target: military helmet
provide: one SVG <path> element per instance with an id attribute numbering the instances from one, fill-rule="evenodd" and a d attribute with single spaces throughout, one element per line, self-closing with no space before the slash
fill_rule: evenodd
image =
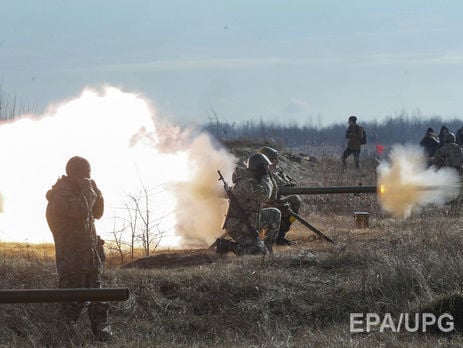
<path id="1" fill-rule="evenodd" d="M 446 134 L 444 138 L 444 142 L 447 143 L 454 143 L 456 142 L 456 138 L 454 133 L 452 132 L 450 132 Z"/>
<path id="2" fill-rule="evenodd" d="M 279 152 L 275 149 L 271 147 L 265 146 L 257 150 L 257 152 L 263 154 L 271 161 L 278 159 Z"/>
<path id="3" fill-rule="evenodd" d="M 89 177 L 91 169 L 90 167 L 90 163 L 84 158 L 79 156 L 75 156 L 71 158 L 67 161 L 66 168 L 66 173 L 69 177 L 80 178 L 85 178 Z"/>
<path id="4" fill-rule="evenodd" d="M 267 166 L 272 164 L 266 155 L 261 153 L 255 153 L 250 156 L 247 161 L 246 165 L 248 169 L 254 172 L 261 172 Z"/>

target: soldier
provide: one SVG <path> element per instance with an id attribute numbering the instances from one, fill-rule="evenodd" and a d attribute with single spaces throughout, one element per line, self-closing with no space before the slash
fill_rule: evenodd
<path id="1" fill-rule="evenodd" d="M 302 199 L 297 195 L 291 195 L 283 198 L 271 200 L 266 205 L 277 208 L 281 213 L 281 220 L 280 227 L 276 243 L 278 245 L 290 245 L 294 243 L 284 237 L 289 230 L 291 225 L 296 219 L 290 215 L 285 207 L 286 204 L 289 204 L 292 210 L 296 213 L 298 213 L 302 204 Z M 279 153 L 276 149 L 266 146 L 265 146 L 256 151 L 267 156 L 271 162 L 269 169 L 271 177 L 274 181 L 274 184 L 278 187 L 290 187 L 296 185 L 294 179 L 284 173 L 281 167 L 278 166 L 279 162 Z"/>
<path id="2" fill-rule="evenodd" d="M 443 147 L 445 144 L 445 136 L 450 133 L 450 132 L 449 128 L 445 125 L 442 125 L 439 132 L 438 136 L 439 142 L 439 147 Z"/>
<path id="3" fill-rule="evenodd" d="M 432 128 L 428 128 L 426 133 L 423 137 L 420 142 L 420 146 L 422 146 L 424 150 L 424 152 L 428 160 L 429 160 L 434 157 L 434 156 L 436 152 L 439 147 L 439 141 L 434 132 Z"/>
<path id="4" fill-rule="evenodd" d="M 82 157 L 76 156 L 68 160 L 66 167 L 66 174 L 61 177 L 46 194 L 48 202 L 46 213 L 47 221 L 55 242 L 56 262 L 60 288 L 99 288 L 101 284 L 100 273 L 104 262 L 103 241 L 96 234 L 94 219 L 99 219 L 103 215 L 104 207 L 103 197 L 95 182 L 90 178 L 91 170 L 89 162 Z M 98 340 L 103 341 L 111 340 L 112 335 L 107 316 L 108 302 L 93 302 L 87 307 L 92 331 Z M 62 310 L 63 314 L 69 322 L 75 322 L 84 308 L 85 302 L 63 303 Z"/>
<path id="5" fill-rule="evenodd" d="M 451 131 L 445 135 L 444 142 L 444 146 L 438 149 L 435 155 L 433 160 L 433 164 L 438 168 L 445 167 L 452 167 L 456 169 L 460 175 L 461 172 L 463 159 L 463 154 L 462 149 L 458 144 L 457 146 L 455 136 Z"/>
<path id="6" fill-rule="evenodd" d="M 354 158 L 355 166 L 356 169 L 359 169 L 359 158 L 362 142 L 363 137 L 364 139 L 364 131 L 362 127 L 357 124 L 357 116 L 350 116 L 348 119 L 348 123 L 349 125 L 346 131 L 345 136 L 348 141 L 347 146 L 343 153 L 341 157 L 343 169 L 346 169 L 346 161 L 347 157 L 353 154 Z"/>
<path id="7" fill-rule="evenodd" d="M 269 166 L 271 163 L 265 155 L 257 153 L 250 156 L 247 161 L 245 169 L 237 168 L 233 174 L 233 185 L 232 192 L 240 206 L 247 216 L 249 223 L 259 231 L 264 231 L 264 236 L 263 241 L 256 236 L 252 236 L 246 225 L 242 221 L 233 205 L 229 203 L 226 219 L 224 224 L 224 228 L 237 244 L 229 250 L 235 252 L 239 255 L 250 254 L 265 254 L 267 251 L 272 252 L 272 247 L 277 237 L 280 223 L 281 215 L 279 210 L 275 208 L 263 208 L 264 203 L 268 201 L 272 197 L 276 197 L 276 190 L 269 174 Z"/>
<path id="8" fill-rule="evenodd" d="M 457 130 L 455 137 L 456 137 L 456 143 L 461 146 L 463 145 L 463 126 L 461 127 Z"/>

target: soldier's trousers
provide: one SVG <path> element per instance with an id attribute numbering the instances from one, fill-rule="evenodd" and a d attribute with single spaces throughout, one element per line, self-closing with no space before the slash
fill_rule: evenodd
<path id="1" fill-rule="evenodd" d="M 256 254 L 265 253 L 266 249 L 272 252 L 272 247 L 278 235 L 281 217 L 281 212 L 275 208 L 266 208 L 262 210 L 260 220 L 260 226 L 265 232 L 265 238 L 263 243 L 257 238 L 252 236 L 242 223 L 238 228 L 233 228 L 227 231 L 232 238 L 237 242 L 237 253 L 241 255 L 248 254 Z"/>
<path id="2" fill-rule="evenodd" d="M 354 150 L 348 147 L 347 147 L 343 153 L 341 157 L 342 162 L 344 170 L 346 167 L 346 159 L 352 154 L 353 154 L 355 166 L 356 169 L 359 169 L 359 160 L 360 150 Z"/>
<path id="3" fill-rule="evenodd" d="M 280 202 L 276 207 L 281 211 L 281 221 L 278 236 L 278 238 L 284 238 L 286 234 L 289 230 L 292 222 L 290 215 L 284 207 L 284 203 L 289 203 L 292 210 L 296 213 L 298 213 L 302 204 L 302 199 L 297 195 L 291 195 L 282 198 Z"/>
<path id="4" fill-rule="evenodd" d="M 87 309 L 92 331 L 96 336 L 100 335 L 103 330 L 110 331 L 110 327 L 108 321 L 108 310 L 109 304 L 106 302 L 90 302 L 90 303 Z M 59 281 L 59 288 L 101 288 L 101 282 L 99 272 L 91 272 L 89 273 L 73 274 L 62 277 Z M 62 306 L 61 310 L 66 319 L 70 321 L 77 321 L 85 305 L 85 302 L 65 302 Z"/>

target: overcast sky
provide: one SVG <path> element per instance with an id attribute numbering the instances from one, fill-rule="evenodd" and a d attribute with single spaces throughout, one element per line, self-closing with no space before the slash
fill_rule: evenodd
<path id="1" fill-rule="evenodd" d="M 32 1 L 16 0 L 2 0 L 0 28 L 0 70 L 3 91 L 20 98 L 22 103 L 32 105 L 40 112 L 49 104 L 78 96 L 84 87 L 108 84 L 122 87 L 124 91 L 142 93 L 154 102 L 161 114 L 181 123 L 206 122 L 214 110 L 222 121 L 235 121 L 255 119 L 290 121 L 319 125 L 345 121 L 348 115 L 355 114 L 362 120 L 380 119 L 404 111 L 416 115 L 418 109 L 423 116 L 440 115 L 445 118 L 460 117 L 463 113 L 463 1 L 375 1 L 369 0 L 347 1 L 199 0 L 191 1 L 125 0 Z"/>

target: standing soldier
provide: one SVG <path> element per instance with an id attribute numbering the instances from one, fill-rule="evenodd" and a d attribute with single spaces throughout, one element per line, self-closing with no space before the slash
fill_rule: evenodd
<path id="1" fill-rule="evenodd" d="M 94 219 L 99 219 L 103 215 L 104 207 L 103 197 L 95 182 L 90 178 L 91 170 L 89 162 L 82 157 L 76 156 L 68 160 L 66 167 L 66 174 L 61 177 L 46 194 L 47 202 L 46 217 L 55 242 L 56 262 L 60 288 L 99 288 L 101 283 L 100 274 L 104 260 L 103 241 L 96 234 Z M 108 302 L 91 302 L 88 308 L 88 312 L 92 331 L 98 340 L 103 341 L 111 340 L 112 335 L 107 316 Z M 85 304 L 81 302 L 63 303 L 62 312 L 66 319 L 71 322 L 76 322 Z"/>
<path id="2" fill-rule="evenodd" d="M 463 146 L 463 126 L 461 127 L 457 130 L 455 137 L 456 137 L 456 143 L 461 146 Z"/>
<path id="3" fill-rule="evenodd" d="M 237 243 L 225 251 L 222 244 L 218 249 L 222 253 L 229 251 L 234 251 L 237 255 L 252 254 L 265 254 L 267 251 L 272 252 L 272 247 L 277 237 L 280 223 L 281 215 L 279 210 L 275 208 L 264 208 L 264 203 L 276 196 L 276 189 L 270 177 L 269 170 L 270 161 L 264 154 L 257 153 L 250 156 L 247 161 L 245 169 L 237 168 L 233 174 L 233 184 L 232 192 L 240 208 L 236 207 L 230 202 L 225 221 L 224 228 L 231 237 Z M 257 236 L 252 236 L 246 224 L 242 220 L 238 211 L 240 209 L 243 211 L 250 224 L 258 231 L 264 231 L 264 236 L 263 241 Z"/>
<path id="4" fill-rule="evenodd" d="M 463 154 L 462 149 L 456 142 L 455 136 L 451 131 L 445 135 L 444 142 L 444 146 L 438 149 L 434 156 L 433 163 L 437 168 L 446 167 L 453 167 L 461 174 L 463 159 Z"/>
<path id="5" fill-rule="evenodd" d="M 348 141 L 347 146 L 341 157 L 343 169 L 346 169 L 346 161 L 347 157 L 353 154 L 356 169 L 359 169 L 359 158 L 361 147 L 361 145 L 365 143 L 364 138 L 365 140 L 365 134 L 363 128 L 357 124 L 357 116 L 350 116 L 348 119 L 348 123 L 349 125 L 346 131 L 345 136 Z"/>
<path id="6" fill-rule="evenodd" d="M 439 147 L 439 141 L 434 132 L 432 128 L 428 128 L 426 133 L 422 139 L 421 138 L 420 144 L 424 149 L 424 150 L 426 156 L 429 161 L 434 157 L 436 152 Z"/>
<path id="7" fill-rule="evenodd" d="M 297 195 L 291 195 L 282 198 L 267 202 L 267 205 L 278 209 L 281 213 L 281 221 L 278 236 L 276 242 L 277 245 L 290 245 L 293 243 L 284 237 L 289 230 L 291 225 L 295 220 L 295 218 L 291 216 L 285 208 L 285 204 L 289 204 L 292 210 L 296 213 L 298 213 L 302 204 L 302 199 Z M 265 155 L 271 161 L 271 165 L 269 167 L 269 172 L 275 184 L 278 188 L 283 187 L 295 186 L 294 180 L 283 172 L 282 168 L 278 166 L 279 162 L 279 153 L 276 149 L 266 146 L 265 146 L 256 151 Z"/>
<path id="8" fill-rule="evenodd" d="M 439 142 L 439 147 L 443 147 L 445 144 L 445 139 L 446 135 L 450 133 L 450 132 L 449 128 L 445 125 L 442 125 L 439 132 L 438 136 Z"/>

